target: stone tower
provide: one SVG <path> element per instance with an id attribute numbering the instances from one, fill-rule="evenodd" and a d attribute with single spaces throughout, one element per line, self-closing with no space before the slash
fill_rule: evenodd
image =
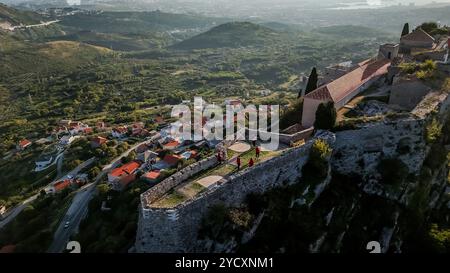
<path id="1" fill-rule="evenodd" d="M 387 43 L 387 44 L 380 45 L 378 56 L 378 59 L 381 59 L 386 58 L 392 60 L 398 56 L 399 50 L 399 44 L 391 44 Z"/>

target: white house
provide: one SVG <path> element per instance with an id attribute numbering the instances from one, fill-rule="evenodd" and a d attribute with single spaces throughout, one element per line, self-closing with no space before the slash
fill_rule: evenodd
<path id="1" fill-rule="evenodd" d="M 45 169 L 52 164 L 53 160 L 53 156 L 48 156 L 40 158 L 35 162 L 36 167 L 35 170 L 36 171 L 40 171 Z"/>
<path id="2" fill-rule="evenodd" d="M 59 142 L 60 144 L 61 145 L 66 146 L 71 144 L 75 138 L 74 136 L 70 135 L 66 135 L 62 137 Z"/>
<path id="3" fill-rule="evenodd" d="M 122 127 L 117 127 L 112 130 L 112 136 L 115 138 L 121 138 L 125 137 L 128 132 L 128 129 L 124 126 L 120 126 Z"/>

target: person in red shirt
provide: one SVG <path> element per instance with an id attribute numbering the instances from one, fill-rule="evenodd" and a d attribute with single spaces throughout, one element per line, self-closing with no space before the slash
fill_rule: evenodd
<path id="1" fill-rule="evenodd" d="M 257 160 L 260 156 L 260 148 L 258 145 L 255 149 L 256 156 Z"/>
<path id="2" fill-rule="evenodd" d="M 238 170 L 239 170 L 241 165 L 241 160 L 239 155 L 236 160 Z"/>
<path id="3" fill-rule="evenodd" d="M 248 166 L 251 167 L 255 164 L 254 163 L 253 158 L 250 158 Z"/>

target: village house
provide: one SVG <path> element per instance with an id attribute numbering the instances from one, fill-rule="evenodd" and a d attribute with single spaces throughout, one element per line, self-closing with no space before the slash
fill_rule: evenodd
<path id="1" fill-rule="evenodd" d="M 157 115 L 154 119 L 155 120 L 153 120 L 155 124 L 160 125 L 160 126 L 166 124 L 165 120 L 164 119 L 161 115 Z"/>
<path id="2" fill-rule="evenodd" d="M 142 153 L 148 150 L 149 148 L 149 147 L 146 143 L 142 143 L 144 144 L 140 144 L 135 150 L 137 154 Z"/>
<path id="3" fill-rule="evenodd" d="M 94 137 L 91 141 L 90 144 L 92 148 L 99 148 L 102 144 L 106 144 L 108 140 L 106 138 L 99 136 Z"/>
<path id="4" fill-rule="evenodd" d="M 87 135 L 88 134 L 92 134 L 93 132 L 93 128 L 89 127 L 84 127 L 83 129 L 83 133 Z"/>
<path id="5" fill-rule="evenodd" d="M 126 164 L 113 170 L 109 173 L 108 174 L 108 182 L 113 190 L 120 191 L 124 189 L 125 187 L 131 183 L 136 180 L 136 173 L 140 165 L 138 162 L 134 161 L 131 162 Z"/>
<path id="6" fill-rule="evenodd" d="M 241 100 L 237 99 L 226 99 L 225 101 L 225 105 L 229 105 L 234 106 L 242 105 L 242 104 Z"/>
<path id="7" fill-rule="evenodd" d="M 267 89 L 264 89 L 256 91 L 260 96 L 269 96 L 272 92 L 271 90 Z"/>
<path id="8" fill-rule="evenodd" d="M 60 125 L 58 126 L 65 127 L 67 127 L 65 128 L 69 127 L 72 121 L 67 119 L 68 120 L 64 119 L 62 120 L 60 120 L 58 124 Z"/>
<path id="9" fill-rule="evenodd" d="M 96 128 L 99 130 L 105 129 L 105 127 L 106 127 L 104 122 L 100 121 L 99 120 L 96 124 Z"/>
<path id="10" fill-rule="evenodd" d="M 173 155 L 169 154 L 167 156 L 166 154 L 163 160 L 169 167 L 175 167 L 181 159 L 181 156 L 177 155 Z"/>
<path id="11" fill-rule="evenodd" d="M 358 67 L 341 77 L 327 84 L 321 86 L 304 96 L 304 101 L 302 119 L 302 125 L 305 129 L 313 126 L 315 121 L 316 110 L 321 103 L 325 103 L 330 101 L 334 102 L 336 110 L 340 109 L 355 96 L 366 89 L 388 72 L 388 67 L 390 66 L 391 60 L 384 58 L 376 60 L 368 60 L 359 64 Z"/>
<path id="12" fill-rule="evenodd" d="M 163 143 L 162 146 L 163 149 L 166 150 L 173 150 L 177 148 L 178 146 L 179 148 L 180 142 L 176 141 L 177 140 L 173 140 L 171 141 L 166 142 L 168 143 Z"/>
<path id="13" fill-rule="evenodd" d="M 76 138 L 72 135 L 66 135 L 62 137 L 61 138 L 59 142 L 60 145 L 65 146 L 70 145 L 75 139 Z"/>
<path id="14" fill-rule="evenodd" d="M 155 171 L 151 171 L 144 174 L 141 178 L 148 182 L 152 183 L 157 182 L 159 177 L 161 176 L 161 172 L 158 170 L 153 170 Z"/>
<path id="15" fill-rule="evenodd" d="M 17 147 L 16 145 L 17 150 L 23 151 L 24 150 L 33 144 L 32 143 L 32 142 L 26 139 L 25 139 L 18 141 Z"/>
<path id="16" fill-rule="evenodd" d="M 193 150 L 188 150 L 181 154 L 181 157 L 187 160 L 189 159 L 193 159 L 197 157 L 198 155 L 197 151 Z"/>
<path id="17" fill-rule="evenodd" d="M 435 39 L 421 28 L 418 28 L 406 35 L 405 35 L 400 38 L 400 52 L 404 53 L 408 53 L 413 51 L 416 49 L 432 49 L 435 45 Z"/>
<path id="18" fill-rule="evenodd" d="M 124 138 L 128 132 L 128 128 L 124 126 L 119 126 L 121 127 L 117 127 L 112 130 L 112 136 L 115 138 Z"/>
<path id="19" fill-rule="evenodd" d="M 35 171 L 40 171 L 45 169 L 52 164 L 53 160 L 53 156 L 48 156 L 50 155 L 41 157 L 35 161 L 35 165 L 36 165 Z"/>
<path id="20" fill-rule="evenodd" d="M 136 158 L 138 160 L 145 163 L 149 161 L 157 158 L 158 154 L 150 150 L 147 150 L 143 152 L 138 154 Z"/>
<path id="21" fill-rule="evenodd" d="M 65 179 L 63 180 L 55 182 L 51 187 L 50 187 L 48 192 L 53 194 L 58 193 L 70 187 L 71 187 L 72 183 L 73 182 L 69 179 Z"/>
<path id="22" fill-rule="evenodd" d="M 132 134 L 130 135 L 134 136 L 138 136 L 145 137 L 149 135 L 150 134 L 149 131 L 144 128 L 145 126 L 146 125 L 142 122 L 137 122 L 132 125 L 132 130 L 131 128 Z"/>
<path id="23" fill-rule="evenodd" d="M 160 170 L 162 170 L 172 168 L 177 166 L 182 157 L 178 155 L 174 155 L 168 154 L 164 156 L 163 160 L 158 161 L 157 163 L 153 165 L 153 168 Z"/>

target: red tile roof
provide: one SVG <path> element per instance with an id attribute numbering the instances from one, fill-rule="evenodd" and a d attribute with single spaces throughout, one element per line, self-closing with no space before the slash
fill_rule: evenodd
<path id="1" fill-rule="evenodd" d="M 165 144 L 162 145 L 165 147 L 176 147 L 181 144 L 177 141 L 171 141 Z"/>
<path id="2" fill-rule="evenodd" d="M 56 191 L 58 192 L 63 190 L 71 185 L 71 181 L 68 179 L 60 181 L 57 182 L 53 185 L 55 190 Z"/>
<path id="3" fill-rule="evenodd" d="M 107 139 L 103 137 L 99 136 L 97 136 L 91 140 L 93 142 L 99 145 L 103 144 L 107 142 Z"/>
<path id="4" fill-rule="evenodd" d="M 28 139 L 24 139 L 20 141 L 19 142 L 19 146 L 23 148 L 24 148 L 32 144 L 31 141 L 27 140 Z"/>
<path id="5" fill-rule="evenodd" d="M 417 28 L 417 29 L 410 33 L 402 37 L 401 36 L 401 40 L 413 41 L 426 42 L 434 42 L 435 40 L 434 38 L 422 29 L 421 28 Z"/>
<path id="6" fill-rule="evenodd" d="M 164 120 L 162 116 L 156 116 L 154 120 L 156 123 L 163 123 L 164 121 Z"/>
<path id="7" fill-rule="evenodd" d="M 88 134 L 93 132 L 93 129 L 90 127 L 86 127 L 88 128 L 84 128 L 83 132 L 84 130 L 84 133 Z"/>
<path id="8" fill-rule="evenodd" d="M 369 62 L 363 62 L 361 66 L 353 70 L 341 77 L 329 83 L 318 88 L 305 96 L 307 98 L 324 101 L 333 101 L 336 103 L 342 100 L 348 95 L 368 81 L 375 77 L 380 76 L 386 73 L 391 61 L 387 59 L 380 60 Z"/>
<path id="9" fill-rule="evenodd" d="M 143 175 L 143 177 L 148 179 L 153 180 L 157 179 L 161 174 L 160 171 L 150 171 L 152 172 L 148 172 Z"/>
<path id="10" fill-rule="evenodd" d="M 117 127 L 112 130 L 115 131 L 119 133 L 125 133 L 129 130 L 125 127 L 124 126 L 120 127 Z"/>
<path id="11" fill-rule="evenodd" d="M 176 165 L 181 158 L 180 156 L 176 155 L 165 155 L 164 159 L 162 160 L 165 162 L 170 165 Z"/>
<path id="12" fill-rule="evenodd" d="M 110 175 L 112 176 L 119 177 L 124 175 L 128 175 L 134 173 L 140 166 L 139 162 L 133 161 L 111 171 Z"/>

